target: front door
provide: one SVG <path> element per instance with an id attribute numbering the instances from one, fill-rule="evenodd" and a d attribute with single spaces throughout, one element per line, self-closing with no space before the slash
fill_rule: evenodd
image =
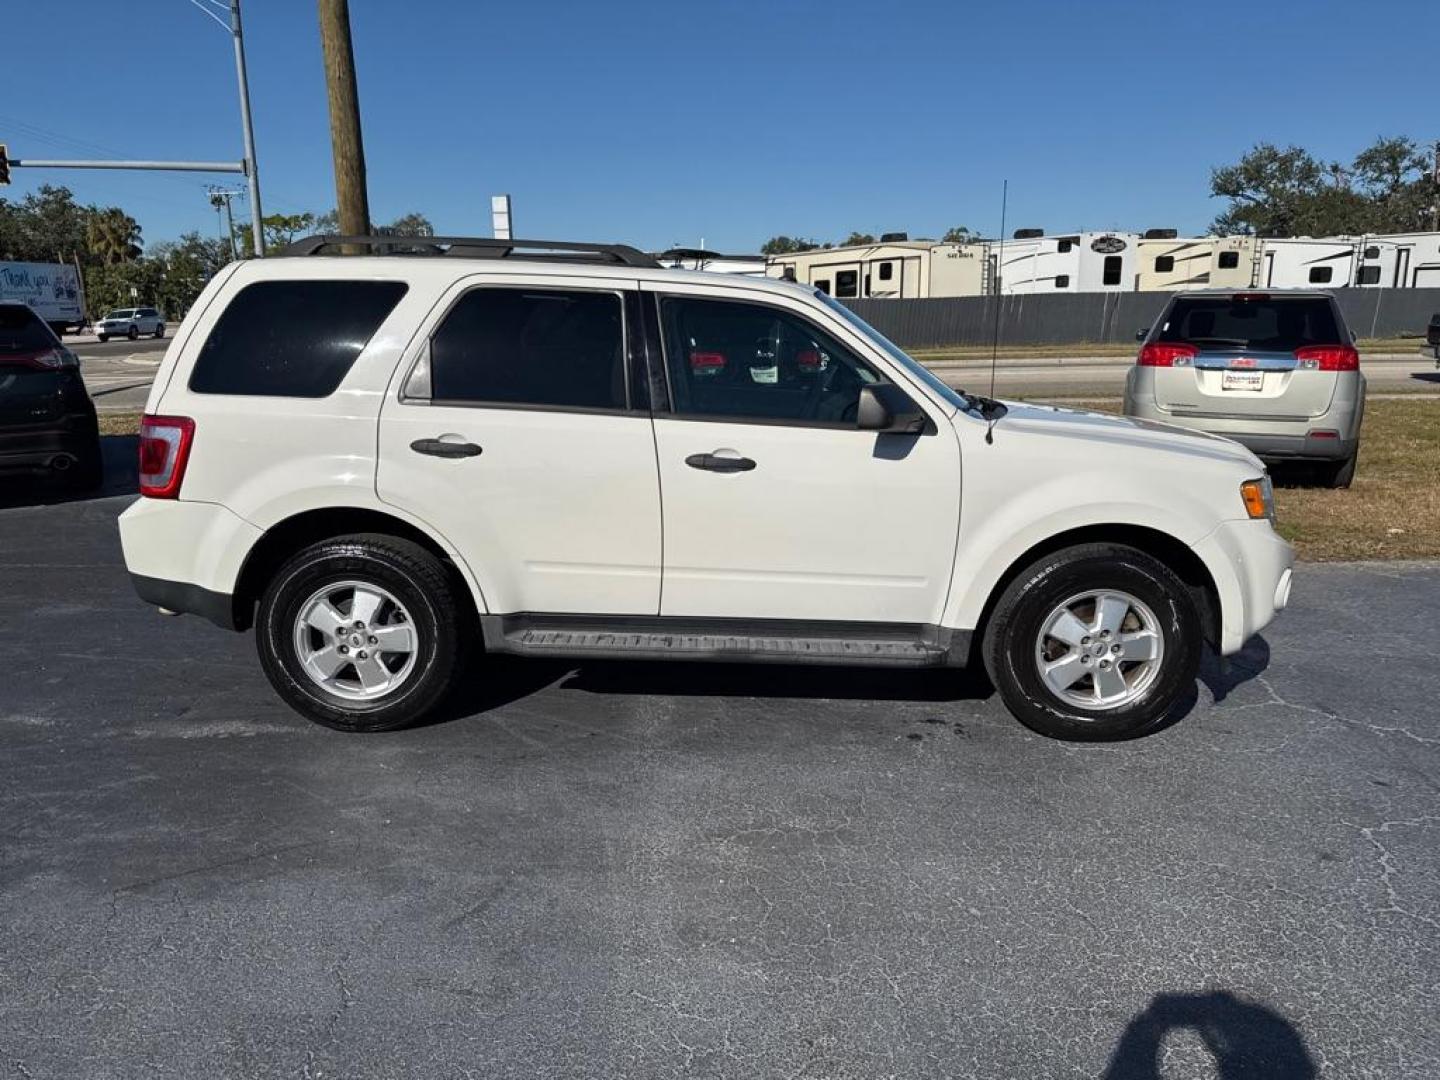
<path id="1" fill-rule="evenodd" d="M 389 395 L 380 414 L 378 492 L 382 499 L 426 521 L 456 547 L 478 580 L 490 613 L 523 612 L 656 615 L 659 609 L 661 552 L 659 491 L 649 405 L 632 398 L 625 292 L 634 282 L 488 276 L 457 287 L 440 305 L 407 361 L 403 392 Z"/>
<path id="2" fill-rule="evenodd" d="M 665 521 L 662 615 L 922 624 L 938 622 L 950 582 L 959 516 L 960 468 L 958 442 L 944 413 L 923 402 L 933 421 L 927 434 L 881 434 L 856 428 L 856 409 L 862 385 L 890 380 L 879 360 L 868 360 L 810 317 L 803 307 L 730 289 L 658 296 L 659 320 L 674 410 L 654 419 Z"/>

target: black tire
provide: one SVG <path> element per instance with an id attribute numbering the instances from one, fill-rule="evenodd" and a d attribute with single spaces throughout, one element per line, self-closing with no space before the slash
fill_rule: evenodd
<path id="1" fill-rule="evenodd" d="M 1110 740 L 1134 737 L 1163 724 L 1194 686 L 1203 647 L 1202 623 L 1194 599 L 1185 584 L 1165 564 L 1140 550 L 1117 544 L 1085 544 L 1057 551 L 1034 562 L 1015 578 L 1000 597 L 985 629 L 982 647 L 987 672 L 1012 714 L 1030 729 L 1049 737 L 1071 740 Z M 1069 598 L 1090 589 L 1121 589 L 1146 605 L 1155 616 L 1163 646 L 1158 669 L 1142 696 L 1127 704 L 1104 710 L 1084 709 L 1064 700 L 1044 683 L 1035 655 L 1044 622 L 1053 610 Z"/>
<path id="2" fill-rule="evenodd" d="M 105 344 L 109 339 L 109 335 L 105 334 L 97 334 L 98 341 Z"/>
<path id="3" fill-rule="evenodd" d="M 1354 478 L 1358 461 L 1358 446 L 1348 458 L 1341 462 L 1327 463 L 1321 467 L 1321 479 L 1325 486 L 1334 489 L 1350 488 Z"/>
<path id="4" fill-rule="evenodd" d="M 139 336 L 138 327 L 132 324 L 127 331 L 127 338 L 132 341 L 137 340 Z"/>
<path id="5" fill-rule="evenodd" d="M 299 552 L 281 567 L 261 596 L 256 623 L 257 648 L 264 672 L 276 691 L 292 708 L 320 725 L 347 732 L 375 732 L 399 729 L 420 721 L 440 702 L 452 683 L 463 629 L 456 584 L 447 569 L 426 550 L 408 540 L 381 534 L 356 534 L 319 542 Z M 415 639 L 415 665 L 409 677 L 388 694 L 370 701 L 354 701 L 330 692 L 306 675 L 294 642 L 294 627 L 303 603 L 327 583 L 355 580 L 379 586 L 394 596 L 409 611 Z"/>
<path id="6" fill-rule="evenodd" d="M 163 323 L 158 323 L 154 332 L 154 337 L 157 339 L 163 339 L 165 335 L 165 328 Z"/>

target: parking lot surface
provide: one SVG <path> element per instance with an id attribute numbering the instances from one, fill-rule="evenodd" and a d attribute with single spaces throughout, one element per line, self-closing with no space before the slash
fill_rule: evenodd
<path id="1" fill-rule="evenodd" d="M 1433 1077 L 1440 1074 L 1440 796 L 1440 677 L 1432 654 L 1440 566 L 1302 566 L 1291 608 L 1226 671 L 1209 661 L 1190 714 L 1163 732 L 1118 746 L 1066 745 L 1030 735 L 973 675 L 825 669 L 493 662 L 441 722 L 400 734 L 354 738 L 311 726 L 283 708 L 261 677 L 250 640 L 191 618 L 163 619 L 132 597 L 113 528 L 123 497 L 36 507 L 15 498 L 0 513 L 0 1010 L 0 1072 L 17 1076 L 586 1077 Z"/>

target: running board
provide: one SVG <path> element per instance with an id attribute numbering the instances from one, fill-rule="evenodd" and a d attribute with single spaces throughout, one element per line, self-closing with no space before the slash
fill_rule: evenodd
<path id="1" fill-rule="evenodd" d="M 516 614 L 481 617 L 484 644 L 488 652 L 537 657 L 649 660 L 669 660 L 905 667 L 963 666 L 968 658 L 971 633 L 933 625 L 629 616 L 571 616 Z"/>

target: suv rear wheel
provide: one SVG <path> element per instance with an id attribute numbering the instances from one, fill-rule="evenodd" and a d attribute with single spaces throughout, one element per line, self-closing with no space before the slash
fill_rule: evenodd
<path id="1" fill-rule="evenodd" d="M 417 722 L 442 699 L 454 674 L 461 630 L 460 609 L 450 575 L 437 559 L 415 543 L 387 535 L 363 534 L 329 539 L 302 550 L 280 568 L 261 598 L 257 622 L 257 646 L 263 669 L 275 689 L 291 706 L 318 724 L 344 731 L 363 732 L 394 730 Z"/>
<path id="2" fill-rule="evenodd" d="M 1127 546 L 1094 544 L 1071 547 L 1046 556 L 1026 568 L 1004 591 L 986 628 L 983 646 L 986 668 L 1008 708 L 1029 728 L 1050 737 L 1087 741 L 1133 737 L 1163 722 L 1195 682 L 1203 640 L 1200 617 L 1188 588 L 1167 566 L 1148 554 Z"/>

